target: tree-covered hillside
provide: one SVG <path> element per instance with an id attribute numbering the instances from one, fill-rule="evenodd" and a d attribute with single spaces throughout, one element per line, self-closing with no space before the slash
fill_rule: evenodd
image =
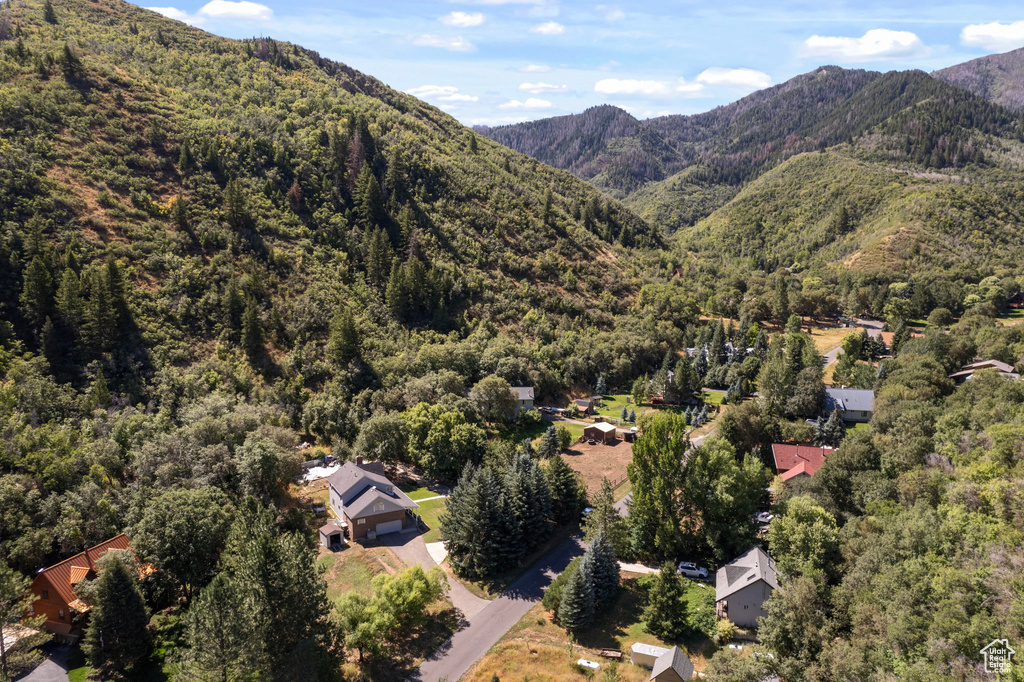
<path id="1" fill-rule="evenodd" d="M 594 109 L 581 115 L 481 130 L 484 134 L 556 166 L 566 168 L 600 188 L 625 196 L 624 202 L 648 220 L 671 230 L 692 225 L 729 201 L 747 183 L 794 155 L 853 141 L 877 130 L 900 138 L 891 153 L 926 168 L 960 167 L 985 160 L 974 146 L 967 150 L 968 138 L 977 133 L 1019 138 L 1024 127 L 1015 114 L 918 71 L 880 73 L 828 66 L 752 94 L 732 104 L 693 116 L 667 116 L 619 126 L 605 136 L 580 134 L 594 123 Z"/>
<path id="2" fill-rule="evenodd" d="M 990 55 L 936 71 L 932 75 L 937 78 L 1015 111 L 1024 110 L 1024 48 L 1004 53 Z"/>

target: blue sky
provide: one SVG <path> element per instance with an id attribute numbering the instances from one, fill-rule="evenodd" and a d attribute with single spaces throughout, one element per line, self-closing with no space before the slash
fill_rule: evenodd
<path id="1" fill-rule="evenodd" d="M 623 107 L 639 118 L 705 111 L 825 64 L 884 71 L 913 68 L 929 71 L 988 54 L 1024 46 L 1024 7 L 1018 2 L 956 2 L 899 0 L 821 1 L 786 0 L 769 4 L 675 0 L 640 2 L 556 0 L 359 0 L 263 0 L 156 0 L 162 5 L 149 8 L 223 36 L 239 38 L 263 35 L 299 43 L 434 104 L 467 124 L 501 124 L 576 112 L 605 102 Z"/>

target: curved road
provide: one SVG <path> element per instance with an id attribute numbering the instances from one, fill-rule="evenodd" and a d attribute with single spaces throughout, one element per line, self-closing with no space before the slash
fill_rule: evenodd
<path id="1" fill-rule="evenodd" d="M 456 682 L 517 622 L 543 597 L 543 591 L 558 574 L 562 572 L 573 558 L 583 554 L 582 537 L 576 536 L 559 546 L 529 569 L 527 573 L 475 615 L 470 617 L 467 624 L 453 636 L 415 671 L 407 679 L 412 682 L 438 682 L 442 680 Z"/>

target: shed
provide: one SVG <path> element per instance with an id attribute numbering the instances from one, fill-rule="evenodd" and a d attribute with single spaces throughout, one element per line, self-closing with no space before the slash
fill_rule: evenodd
<path id="1" fill-rule="evenodd" d="M 335 523 L 330 523 L 323 526 L 319 529 L 319 538 L 322 545 L 330 550 L 336 551 L 346 544 L 344 536 L 344 527 Z"/>
<path id="2" fill-rule="evenodd" d="M 692 680 L 694 675 L 694 666 L 687 656 L 677 646 L 673 647 L 657 659 L 652 669 L 650 680 L 658 682 L 682 682 Z"/>
<path id="3" fill-rule="evenodd" d="M 581 399 L 577 399 L 574 401 L 580 413 L 585 414 L 591 414 L 595 411 L 591 400 Z"/>
<path id="4" fill-rule="evenodd" d="M 637 642 L 631 646 L 631 656 L 630 660 L 632 664 L 653 669 L 658 659 L 664 654 L 671 650 L 661 647 Z"/>
<path id="5" fill-rule="evenodd" d="M 616 439 L 616 428 L 613 424 L 602 422 L 584 427 L 584 434 L 585 438 L 600 441 L 606 443 Z"/>

